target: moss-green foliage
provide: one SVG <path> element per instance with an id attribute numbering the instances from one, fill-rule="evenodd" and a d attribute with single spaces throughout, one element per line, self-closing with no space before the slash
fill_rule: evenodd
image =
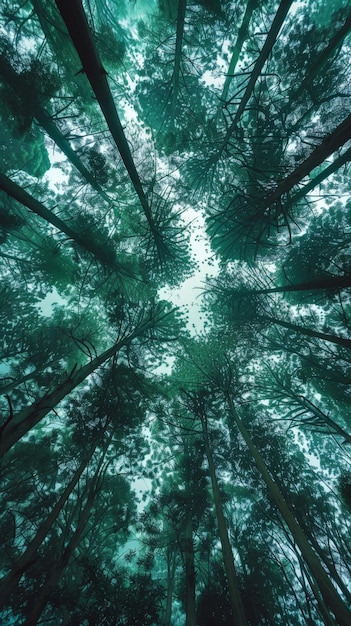
<path id="1" fill-rule="evenodd" d="M 349 625 L 350 499 L 349 443 L 351 436 L 350 165 L 350 63 L 349 8 L 346 0 L 293 2 L 276 39 L 269 36 L 279 8 L 291 4 L 272 0 L 93 0 L 29 0 L 0 2 L 0 120 L 2 127 L 0 147 L 0 465 L 0 622 L 6 624 L 23 624 L 39 606 L 39 623 L 103 626 L 217 626 L 241 623 L 233 598 L 240 599 L 248 626 Z M 195 315 L 207 319 L 201 333 Z"/>
<path id="2" fill-rule="evenodd" d="M 24 137 L 18 137 L 14 131 L 8 127 L 5 114 L 1 117 L 2 123 L 2 142 L 0 146 L 0 168 L 3 173 L 9 173 L 16 171 L 20 168 L 27 173 L 36 178 L 41 178 L 50 169 L 50 161 L 43 135 L 35 128 L 29 130 Z"/>

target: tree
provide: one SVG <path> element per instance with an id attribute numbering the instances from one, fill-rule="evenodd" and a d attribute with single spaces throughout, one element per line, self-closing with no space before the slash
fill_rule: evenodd
<path id="1" fill-rule="evenodd" d="M 350 624 L 349 472 L 351 351 L 350 108 L 350 10 L 346 0 L 293 2 L 276 0 L 158 0 L 153 2 L 120 0 L 3 0 L 0 4 L 0 118 L 3 128 L 0 155 L 0 415 L 0 540 L 1 622 L 147 626 L 156 624 L 281 626 Z"/>
<path id="2" fill-rule="evenodd" d="M 4 53 L 0 58 L 0 76 L 15 94 L 17 111 L 15 111 L 18 123 L 25 126 L 24 132 L 31 124 L 33 117 L 67 157 L 72 164 L 81 174 L 84 178 L 101 196 L 106 201 L 110 203 L 111 201 L 108 195 L 103 191 L 98 183 L 96 176 L 87 169 L 64 135 L 59 129 L 49 114 L 40 104 L 45 95 L 33 89 L 33 83 L 37 89 L 39 85 L 43 85 L 44 71 L 37 62 L 32 61 L 29 68 L 24 70 L 19 74 L 13 69 Z M 11 92 L 3 95 L 12 105 L 11 111 L 13 115 L 14 109 L 13 96 Z"/>
<path id="3" fill-rule="evenodd" d="M 223 556 L 223 561 L 227 579 L 231 601 L 233 615 L 237 623 L 243 625 L 247 624 L 242 600 L 238 583 L 238 578 L 235 568 L 233 554 L 229 539 L 227 524 L 224 514 L 220 491 L 216 474 L 215 464 L 211 449 L 208 428 L 208 421 L 206 407 L 206 391 L 202 389 L 195 393 L 185 391 L 186 400 L 189 407 L 195 418 L 200 420 L 204 444 L 205 452 L 208 464 L 212 487 L 214 501 Z"/>
<path id="4" fill-rule="evenodd" d="M 115 258 L 115 254 L 113 250 L 96 244 L 96 240 L 89 241 L 89 237 L 83 237 L 57 216 L 8 177 L 0 173 L 0 189 L 7 194 L 25 206 L 64 233 L 81 247 L 94 255 L 102 265 L 108 265 L 112 267 L 114 271 L 118 272 L 122 270 Z"/>
<path id="5" fill-rule="evenodd" d="M 253 91 L 255 85 L 260 75 L 266 61 L 274 45 L 291 5 L 291 1 L 287 0 L 280 3 L 271 25 L 271 27 L 259 56 L 252 71 L 246 88 L 238 107 L 233 120 L 227 131 L 227 132 L 220 149 L 220 153 L 225 149 L 243 113 Z"/>
<path id="6" fill-rule="evenodd" d="M 14 415 L 10 415 L 1 428 L 1 435 L 0 454 L 3 455 L 21 438 L 37 424 L 51 411 L 74 389 L 96 370 L 124 347 L 129 345 L 136 338 L 141 337 L 149 331 L 157 328 L 157 324 L 170 315 L 173 311 L 163 312 L 152 312 L 149 318 L 141 321 L 135 329 L 124 337 L 119 339 L 116 343 L 101 354 L 95 357 L 92 361 L 81 367 L 76 372 L 74 367 L 72 371 L 58 387 L 48 392 L 41 398 L 32 405 L 26 408 Z"/>
<path id="7" fill-rule="evenodd" d="M 318 559 L 311 548 L 300 526 L 292 514 L 277 486 L 272 479 L 258 451 L 252 442 L 248 432 L 246 428 L 235 410 L 232 398 L 227 392 L 226 399 L 231 417 L 235 422 L 249 449 L 273 499 L 296 542 L 307 564 L 325 602 L 327 606 L 332 612 L 340 624 L 346 624 L 350 617 L 350 612 L 346 604 L 340 597 L 331 584 L 327 576 Z"/>

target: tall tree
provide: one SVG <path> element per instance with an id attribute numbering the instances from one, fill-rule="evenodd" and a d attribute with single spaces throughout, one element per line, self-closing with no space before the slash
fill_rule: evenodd
<path id="1" fill-rule="evenodd" d="M 222 548 L 223 560 L 227 578 L 232 607 L 233 614 L 238 625 L 246 626 L 247 622 L 238 583 L 238 578 L 234 563 L 233 552 L 229 540 L 227 523 L 224 514 L 221 496 L 216 473 L 215 464 L 210 444 L 206 406 L 206 390 L 200 390 L 195 393 L 194 392 L 184 391 L 188 405 L 195 418 L 200 420 L 203 437 L 205 452 L 208 464 L 218 525 L 220 539 Z"/>
<path id="2" fill-rule="evenodd" d="M 65 398 L 68 394 L 85 380 L 89 376 L 124 347 L 129 345 L 135 338 L 142 337 L 150 331 L 157 330 L 157 325 L 172 313 L 172 311 L 164 312 L 165 311 L 154 312 L 150 313 L 149 317 L 140 322 L 138 326 L 124 337 L 119 339 L 116 343 L 101 354 L 95 357 L 92 361 L 81 367 L 77 371 L 73 370 L 60 385 L 53 390 L 48 392 L 41 398 L 32 405 L 14 415 L 10 415 L 8 419 L 1 427 L 0 442 L 0 456 L 4 455 L 12 446 L 36 425 Z"/>

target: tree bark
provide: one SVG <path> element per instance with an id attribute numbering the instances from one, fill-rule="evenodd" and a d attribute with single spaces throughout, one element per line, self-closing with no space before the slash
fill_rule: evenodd
<path id="1" fill-rule="evenodd" d="M 38 549 L 45 539 L 58 516 L 73 491 L 94 453 L 98 442 L 95 443 L 88 456 L 85 457 L 81 463 L 50 513 L 46 519 L 39 528 L 36 534 L 30 542 L 21 556 L 13 565 L 9 574 L 4 577 L 0 584 L 0 608 L 4 607 L 8 599 L 17 586 L 23 574 L 30 565 L 38 558 L 37 553 Z"/>
<path id="2" fill-rule="evenodd" d="M 351 612 L 331 583 L 326 573 L 309 543 L 301 527 L 296 520 L 286 502 L 280 490 L 272 478 L 259 452 L 253 443 L 246 428 L 235 409 L 233 401 L 229 393 L 225 391 L 225 396 L 231 418 L 234 420 L 267 486 L 269 492 L 289 529 L 300 552 L 309 569 L 327 607 L 334 614 L 339 626 L 349 626 L 351 619 Z"/>
<path id="3" fill-rule="evenodd" d="M 228 129 L 222 145 L 220 149 L 220 154 L 225 149 L 238 123 L 253 92 L 256 83 L 260 75 L 264 65 L 277 39 L 279 32 L 282 27 L 288 12 L 292 3 L 292 0 L 281 0 L 281 1 L 262 49 L 253 69 L 250 75 L 250 79 L 235 115 L 232 123 Z"/>
<path id="4" fill-rule="evenodd" d="M 45 417 L 57 404 L 99 367 L 118 352 L 124 346 L 129 345 L 131 341 L 153 327 L 160 320 L 169 314 L 165 314 L 142 323 L 134 331 L 88 363 L 80 368 L 76 373 L 72 372 L 70 376 L 60 385 L 52 391 L 48 392 L 40 399 L 30 406 L 13 415 L 0 429 L 0 457 L 4 455 L 12 446 Z"/>
<path id="5" fill-rule="evenodd" d="M 247 622 L 240 592 L 231 545 L 229 540 L 227 523 L 224 515 L 221 496 L 218 484 L 214 462 L 208 436 L 207 419 L 205 415 L 200 416 L 206 456 L 207 458 L 212 487 L 214 501 L 218 526 L 222 550 L 223 561 L 225 569 L 235 624 L 237 626 L 246 626 Z"/>
<path id="6" fill-rule="evenodd" d="M 107 255 L 103 255 L 103 249 L 99 250 L 96 246 L 88 242 L 75 231 L 67 224 L 22 188 L 4 174 L 0 173 L 0 189 L 5 193 L 28 208 L 29 210 L 38 215 L 43 219 L 68 236 L 72 240 L 76 242 L 79 246 L 94 256 L 97 261 L 104 267 L 109 266 L 120 276 L 122 274 L 131 274 L 121 266 L 114 260 L 110 260 Z"/>
<path id="7" fill-rule="evenodd" d="M 98 102 L 114 141 L 123 161 L 151 229 L 155 229 L 152 213 L 136 168 L 122 124 L 118 115 L 107 79 L 107 73 L 103 66 L 96 49 L 83 7 L 80 0 L 55 0 L 57 6 L 64 21 L 82 64 L 82 72 L 86 74 Z"/>
<path id="8" fill-rule="evenodd" d="M 34 113 L 34 117 L 48 135 L 67 157 L 70 162 L 81 174 L 88 184 L 97 191 L 106 202 L 111 203 L 110 197 L 105 193 L 73 149 L 68 141 L 55 124 L 49 114 L 43 108 L 39 106 Z M 9 63 L 4 55 L 0 55 L 0 77 L 8 84 L 23 102 L 25 105 L 25 91 L 23 88 L 23 81 Z"/>

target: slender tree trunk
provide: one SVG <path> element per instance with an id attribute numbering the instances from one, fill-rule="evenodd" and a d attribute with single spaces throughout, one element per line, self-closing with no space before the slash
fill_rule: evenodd
<path id="1" fill-rule="evenodd" d="M 279 182 L 275 190 L 262 198 L 259 202 L 264 208 L 269 207 L 276 202 L 280 201 L 282 196 L 287 193 L 314 169 L 326 160 L 333 153 L 351 139 L 351 114 L 329 135 L 322 141 L 320 145 L 315 148 L 311 155 L 283 180 Z"/>
<path id="2" fill-rule="evenodd" d="M 67 157 L 70 162 L 81 174 L 87 183 L 98 192 L 105 201 L 111 203 L 109 196 L 105 193 L 73 149 L 68 141 L 52 120 L 49 114 L 39 105 L 34 113 L 34 117 L 48 135 Z M 4 55 L 0 55 L 0 76 L 13 90 L 22 101 L 25 107 L 25 99 L 26 95 L 21 76 L 16 73 Z"/>
<path id="3" fill-rule="evenodd" d="M 53 122 L 49 114 L 44 109 L 39 108 L 35 115 L 36 119 L 48 135 L 67 157 L 69 161 L 80 173 L 83 177 L 90 185 L 107 202 L 111 204 L 111 199 L 95 180 L 94 177 L 85 166 L 74 150 L 72 148 L 69 142 L 66 138 Z"/>
<path id="4" fill-rule="evenodd" d="M 226 148 L 235 129 L 253 92 L 256 83 L 260 75 L 264 65 L 277 39 L 279 32 L 282 27 L 288 12 L 292 3 L 292 0 L 281 0 L 281 1 L 262 49 L 253 69 L 250 75 L 249 81 L 235 115 L 232 123 L 228 129 L 222 145 L 220 149 L 220 154 Z"/>
<path id="5" fill-rule="evenodd" d="M 98 442 L 95 443 L 88 456 L 85 457 L 81 463 L 50 513 L 46 519 L 39 528 L 36 534 L 30 542 L 21 556 L 12 566 L 11 570 L 8 575 L 4 577 L 0 584 L 0 608 L 4 607 L 8 599 L 17 586 L 23 574 L 30 565 L 38 558 L 37 553 L 38 549 L 47 536 L 50 530 L 78 482 L 83 472 L 86 468 L 94 453 Z"/>
<path id="6" fill-rule="evenodd" d="M 129 275 L 129 272 L 115 261 L 110 259 L 108 254 L 104 254 L 104 248 L 100 249 L 92 242 L 87 241 L 50 210 L 4 174 L 0 173 L 0 190 L 16 200 L 59 230 L 68 236 L 72 240 L 76 242 L 79 246 L 94 256 L 95 258 L 103 267 L 110 266 L 118 275 L 125 274 Z"/>
<path id="7" fill-rule="evenodd" d="M 292 203 L 296 202 L 303 198 L 305 198 L 307 193 L 313 189 L 336 171 L 345 164 L 351 160 L 351 148 L 349 148 L 340 156 L 335 159 L 333 163 L 332 163 L 316 176 L 308 183 L 297 192 L 292 195 L 291 200 Z"/>
<path id="8" fill-rule="evenodd" d="M 214 462 L 208 436 L 207 419 L 205 415 L 200 416 L 202 429 L 206 456 L 207 458 L 212 487 L 218 527 L 222 550 L 223 561 L 226 574 L 233 613 L 233 618 L 236 626 L 246 626 L 247 622 L 238 583 L 237 574 L 235 568 L 234 559 L 229 539 L 227 523 L 224 515 L 221 496 L 218 484 Z"/>
<path id="9" fill-rule="evenodd" d="M 179 90 L 179 81 L 182 52 L 182 46 L 184 33 L 185 19 L 187 0 L 178 0 L 177 28 L 176 31 L 176 44 L 174 65 L 172 81 L 172 89 L 171 112 L 171 121 L 173 127 L 174 125 L 177 99 Z"/>
<path id="10" fill-rule="evenodd" d="M 174 550 L 170 550 L 167 554 L 167 587 L 166 606 L 165 611 L 164 626 L 171 626 L 172 605 L 174 585 L 175 578 L 176 564 L 176 554 Z"/>
<path id="11" fill-rule="evenodd" d="M 98 55 L 82 4 L 80 0 L 55 0 L 57 6 L 64 21 L 82 64 L 82 72 L 86 74 L 108 126 L 131 180 L 151 229 L 155 229 L 152 213 L 136 168 L 122 124 L 118 115 L 107 79 L 107 74 Z"/>
<path id="12" fill-rule="evenodd" d="M 296 324 L 278 319 L 270 316 L 263 315 L 258 317 L 259 318 L 271 323 L 275 324 L 306 336 L 313 337 L 339 345 L 345 348 L 351 349 L 351 340 L 346 338 L 336 336 L 309 329 Z"/>
<path id="13" fill-rule="evenodd" d="M 351 28 L 351 14 L 349 14 L 341 28 L 336 32 L 327 45 L 315 58 L 311 60 L 310 70 L 296 90 L 292 90 L 292 93 L 289 98 L 290 102 L 295 103 L 302 93 L 311 86 L 313 79 L 328 61 L 330 56 L 334 53 L 341 44 Z"/>
<path id="14" fill-rule="evenodd" d="M 243 295 L 251 294 L 256 295 L 275 293 L 296 292 L 301 291 L 337 291 L 343 289 L 351 288 L 351 275 L 347 275 L 343 276 L 331 276 L 323 278 L 317 278 L 306 282 L 276 287 L 260 289 L 254 289 L 247 292 L 243 292 Z M 238 292 L 239 298 L 240 296 L 240 292 Z"/>
<path id="15" fill-rule="evenodd" d="M 48 392 L 40 399 L 30 406 L 13 415 L 0 429 L 0 457 L 4 455 L 12 446 L 45 417 L 65 397 L 91 374 L 98 368 L 113 356 L 123 347 L 127 345 L 135 338 L 143 335 L 144 332 L 154 327 L 155 323 L 169 314 L 167 313 L 160 316 L 142 323 L 139 327 L 123 339 L 117 342 L 103 353 L 84 366 L 79 369 L 76 373 L 72 372 L 70 376 L 62 383 L 52 391 Z"/>
<path id="16" fill-rule="evenodd" d="M 227 101 L 229 89 L 243 45 L 248 38 L 249 23 L 253 12 L 257 6 L 258 2 L 257 0 L 248 0 L 242 22 L 240 26 L 228 69 L 228 73 L 225 81 L 220 99 L 222 103 L 226 103 Z"/>
<path id="17" fill-rule="evenodd" d="M 77 526 L 68 544 L 64 549 L 58 562 L 54 564 L 47 576 L 43 586 L 38 596 L 33 600 L 32 607 L 24 623 L 25 626 L 36 626 L 37 623 L 49 599 L 52 592 L 57 589 L 60 580 L 65 570 L 68 565 L 86 527 L 97 494 L 101 487 L 101 480 L 100 473 L 107 449 L 111 441 L 113 432 L 105 443 L 98 467 L 95 472 L 90 485 L 87 499 L 83 508 L 79 516 Z"/>
<path id="18" fill-rule="evenodd" d="M 316 406 L 316 405 L 303 396 L 299 396 L 295 393 L 292 397 L 300 406 L 308 411 L 314 415 L 319 423 L 325 424 L 329 427 L 331 432 L 335 434 L 344 438 L 344 443 L 351 444 L 351 435 L 348 433 L 333 420 Z M 304 419 L 301 415 L 301 423 L 303 423 Z M 350 598 L 351 601 L 351 595 Z"/>
<path id="19" fill-rule="evenodd" d="M 195 592 L 195 570 L 194 553 L 193 540 L 192 517 L 192 513 L 190 509 L 187 513 L 186 526 L 185 525 L 184 540 L 185 564 L 186 592 L 186 626 L 196 626 L 196 615 Z"/>
<path id="20" fill-rule="evenodd" d="M 351 607 L 351 594 L 347 587 L 342 580 L 334 565 L 327 556 L 314 537 L 310 535 L 310 542 L 313 548 L 324 564 L 328 570 L 331 577 L 332 577 L 336 584 L 344 595 Z M 298 518 L 298 510 L 296 515 Z"/>
<path id="21" fill-rule="evenodd" d="M 36 369 L 31 372 L 18 378 L 19 379 L 14 380 L 10 383 L 0 386 L 0 394 L 5 394 L 12 390 L 17 388 L 20 385 L 28 380 L 30 380 L 35 377 L 38 371 L 37 369 Z"/>
<path id="22" fill-rule="evenodd" d="M 348 626 L 351 622 L 351 612 L 331 583 L 319 560 L 310 545 L 301 527 L 296 520 L 286 502 L 280 490 L 272 478 L 259 452 L 253 443 L 246 428 L 235 409 L 233 401 L 229 393 L 225 391 L 225 396 L 231 418 L 234 420 L 267 486 L 268 490 L 290 531 L 296 544 L 300 551 L 302 557 L 308 566 L 310 571 L 328 609 L 334 614 L 339 626 Z"/>
<path id="23" fill-rule="evenodd" d="M 318 588 L 305 563 L 295 546 L 294 542 L 291 542 L 299 562 L 303 584 L 306 600 L 306 604 L 310 603 L 308 589 L 304 580 L 306 578 L 309 586 L 317 602 L 319 613 L 325 625 L 326 626 L 336 626 L 335 620 L 329 611 Z M 309 608 L 309 616 L 311 620 L 311 612 Z"/>

